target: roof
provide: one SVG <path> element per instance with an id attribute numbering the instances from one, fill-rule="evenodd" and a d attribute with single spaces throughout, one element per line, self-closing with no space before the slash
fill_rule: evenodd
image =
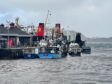
<path id="1" fill-rule="evenodd" d="M 21 30 L 21 28 L 11 27 L 12 28 L 4 27 L 0 27 L 0 35 L 7 36 L 7 35 L 10 36 L 19 36 L 24 37 L 22 36 L 29 37 L 32 36 L 27 33 Z"/>

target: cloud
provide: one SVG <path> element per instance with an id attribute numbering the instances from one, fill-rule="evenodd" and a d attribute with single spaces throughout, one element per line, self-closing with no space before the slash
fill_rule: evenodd
<path id="1" fill-rule="evenodd" d="M 25 25 L 33 23 L 36 25 L 40 22 L 44 22 L 47 12 L 48 8 L 50 10 L 52 15 L 49 17 L 49 21 L 53 27 L 54 25 L 54 24 L 58 22 L 62 24 L 62 27 L 66 28 L 66 30 L 68 25 L 70 30 L 71 29 L 81 32 L 87 36 L 94 37 L 98 36 L 99 37 L 107 37 L 112 36 L 111 31 L 112 31 L 111 27 L 112 27 L 111 21 L 112 23 L 112 11 L 111 13 L 112 7 L 112 0 L 28 0 L 2 0 L 4 1 L 0 1 L 0 23 L 5 23 L 7 18 L 8 19 L 14 21 L 14 18 L 18 16 L 20 17 L 20 23 Z"/>

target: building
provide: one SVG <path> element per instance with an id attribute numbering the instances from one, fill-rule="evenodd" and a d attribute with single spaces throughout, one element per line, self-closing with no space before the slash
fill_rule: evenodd
<path id="1" fill-rule="evenodd" d="M 12 23 L 11 22 L 10 27 L 5 27 L 4 24 L 1 24 L 0 27 L 0 46 L 1 48 L 12 47 L 16 47 L 31 46 L 32 44 L 32 35 L 29 34 L 23 31 L 22 31 L 20 27 L 16 27 L 14 23 Z M 9 45 L 10 44 L 12 45 Z"/>

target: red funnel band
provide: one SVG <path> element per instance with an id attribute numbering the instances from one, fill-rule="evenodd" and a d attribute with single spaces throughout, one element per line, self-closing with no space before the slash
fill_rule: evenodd
<path id="1" fill-rule="evenodd" d="M 39 23 L 39 25 L 37 31 L 36 36 L 44 36 L 44 23 Z"/>

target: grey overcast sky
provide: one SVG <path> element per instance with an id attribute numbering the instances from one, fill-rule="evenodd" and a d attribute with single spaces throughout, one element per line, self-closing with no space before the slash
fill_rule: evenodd
<path id="1" fill-rule="evenodd" d="M 53 27 L 55 23 L 61 23 L 63 28 L 73 30 L 83 33 L 85 36 L 90 37 L 112 37 L 112 0 L 0 0 L 0 23 L 6 23 L 6 19 L 7 20 L 13 21 L 17 16 L 20 17 L 20 23 L 23 25 L 32 24 L 33 22 L 36 26 L 40 22 L 44 22 L 47 12 L 48 8 L 50 10 L 52 15 L 49 18 L 49 22 Z"/>

